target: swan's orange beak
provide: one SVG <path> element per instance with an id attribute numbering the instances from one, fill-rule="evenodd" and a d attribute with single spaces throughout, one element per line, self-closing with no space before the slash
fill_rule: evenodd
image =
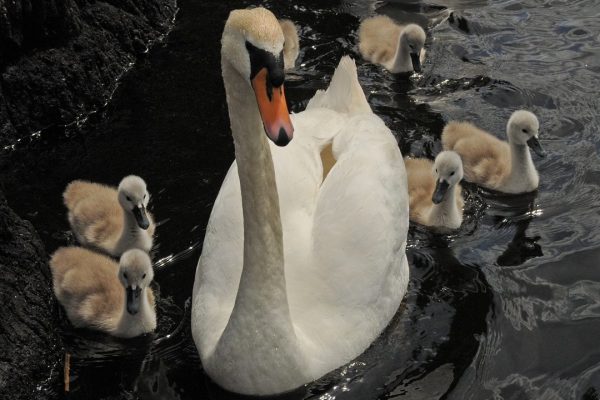
<path id="1" fill-rule="evenodd" d="M 254 91 L 266 134 L 277 146 L 286 146 L 292 139 L 294 130 L 291 122 L 284 93 L 284 85 L 282 84 L 278 87 L 273 87 L 268 79 L 268 73 L 266 68 L 262 68 L 251 81 Z"/>

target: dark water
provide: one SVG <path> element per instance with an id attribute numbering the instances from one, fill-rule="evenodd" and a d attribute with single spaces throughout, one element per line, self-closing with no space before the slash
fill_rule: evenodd
<path id="1" fill-rule="evenodd" d="M 544 160 L 535 159 L 542 180 L 537 194 L 506 197 L 466 184 L 466 221 L 457 233 L 447 236 L 433 234 L 420 227 L 411 227 L 408 250 L 411 273 L 408 295 L 390 326 L 369 350 L 353 362 L 285 398 L 344 399 L 600 399 L 600 390 L 600 124 L 600 5 L 594 0 L 563 1 L 555 0 L 446 0 L 387 2 L 315 2 L 262 2 L 279 16 L 291 18 L 300 25 L 302 51 L 297 69 L 288 76 L 286 90 L 292 110 L 301 111 L 316 89 L 324 88 L 341 55 L 351 53 L 358 61 L 359 77 L 373 108 L 396 134 L 402 153 L 433 157 L 439 149 L 439 135 L 445 121 L 464 117 L 502 135 L 509 114 L 517 108 L 529 108 L 541 118 L 541 141 L 550 155 Z M 60 192 L 71 179 L 82 178 L 117 184 L 121 177 L 134 172 L 146 178 L 152 195 L 152 209 L 160 223 L 153 257 L 157 260 L 156 286 L 159 292 L 159 327 L 155 336 L 124 342 L 62 326 L 72 361 L 70 398 L 215 399 L 235 397 L 222 391 L 203 374 L 191 337 L 186 301 L 191 295 L 195 268 L 211 206 L 234 155 L 219 67 L 219 39 L 228 10 L 256 3 L 182 0 L 174 31 L 124 78 L 111 104 L 77 128 L 57 129 L 2 153 L 2 181 L 11 205 L 36 226 L 50 251 L 71 241 Z M 383 12 L 397 19 L 417 21 L 428 27 L 427 58 L 423 75 L 400 80 L 359 59 L 355 33 L 361 18 Z"/>

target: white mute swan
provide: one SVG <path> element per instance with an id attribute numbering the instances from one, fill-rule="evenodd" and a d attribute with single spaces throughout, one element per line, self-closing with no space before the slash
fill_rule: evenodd
<path id="1" fill-rule="evenodd" d="M 513 194 L 530 192 L 538 188 L 539 180 L 538 173 L 533 163 L 528 147 L 541 157 L 547 156 L 538 139 L 539 123 L 537 117 L 529 111 L 520 110 L 513 113 L 508 122 L 507 129 L 508 143 L 500 140 L 470 123 L 453 121 L 447 124 L 442 133 L 442 142 L 444 150 L 453 150 L 461 156 L 464 168 L 465 180 L 472 182 L 490 189 Z"/>
<path id="2" fill-rule="evenodd" d="M 131 175 L 122 179 L 117 190 L 115 188 L 95 183 L 77 180 L 70 183 L 63 194 L 64 203 L 68 210 L 68 219 L 74 235 L 81 244 L 87 247 L 92 247 L 117 257 L 127 250 L 133 248 L 138 248 L 148 252 L 152 248 L 155 225 L 152 215 L 145 210 L 150 197 L 143 179 L 137 176 Z"/>
<path id="3" fill-rule="evenodd" d="M 272 13 L 262 8 L 232 11 L 225 25 L 222 38 L 221 63 L 236 158 L 225 179 L 213 207 L 195 277 L 192 311 L 192 334 L 205 371 L 219 384 L 228 390 L 245 394 L 264 395 L 285 392 L 317 378 L 357 357 L 376 339 L 394 315 L 406 291 L 409 273 L 405 250 L 408 226 L 408 198 L 403 160 L 395 139 L 382 120 L 372 113 L 358 81 L 354 62 L 348 56 L 342 59 L 326 92 L 318 92 L 303 112 L 289 116 L 285 101 L 282 51 L 284 39 L 280 26 Z M 320 152 L 331 144 L 335 163 L 324 180 Z"/>
<path id="4" fill-rule="evenodd" d="M 65 309 L 69 319 L 75 327 L 84 327 L 103 331 L 115 336 L 129 338 L 153 331 L 156 326 L 156 319 L 154 295 L 149 285 L 153 278 L 153 271 L 150 259 L 146 253 L 138 249 L 129 250 L 122 255 L 118 264 L 107 256 L 79 247 L 65 247 L 57 249 L 50 261 L 55 295 Z"/>
<path id="5" fill-rule="evenodd" d="M 380 64 L 392 73 L 398 73 L 415 71 L 420 73 L 425 54 L 424 45 L 426 37 L 425 31 L 418 24 L 410 24 L 403 26 L 398 25 L 387 16 L 381 15 L 363 20 L 359 28 L 359 49 L 361 54 L 366 60 L 376 64 Z"/>
<path id="6" fill-rule="evenodd" d="M 425 158 L 411 159 L 405 159 L 405 164 L 408 181 L 410 219 L 423 225 L 441 228 L 456 229 L 461 226 L 463 215 L 463 198 L 461 192 L 461 187 L 459 183 L 463 177 L 462 163 L 459 155 L 451 151 L 443 151 L 436 157 L 435 162 Z"/>

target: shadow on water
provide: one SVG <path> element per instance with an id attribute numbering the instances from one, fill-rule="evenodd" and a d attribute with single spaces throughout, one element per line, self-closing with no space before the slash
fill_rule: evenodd
<path id="1" fill-rule="evenodd" d="M 465 221 L 460 229 L 445 236 L 411 225 L 408 247 L 411 275 L 407 296 L 389 327 L 368 350 L 351 363 L 294 392 L 276 398 L 287 399 L 432 399 L 599 398 L 600 356 L 596 340 L 600 327 L 600 276 L 597 269 L 600 216 L 600 171 L 596 88 L 600 85 L 600 43 L 592 33 L 600 29 L 593 0 L 578 0 L 567 7 L 538 0 L 488 2 L 479 0 L 396 1 L 280 2 L 269 0 L 258 2 L 299 24 L 302 48 L 297 68 L 287 76 L 286 93 L 292 112 L 300 112 L 317 89 L 325 89 L 341 55 L 349 54 L 357 60 L 359 77 L 372 108 L 392 130 L 404 155 L 433 157 L 441 150 L 439 136 L 445 122 L 451 119 L 470 119 L 501 136 L 511 111 L 522 106 L 536 111 L 542 124 L 541 141 L 550 153 L 546 160 L 534 160 L 540 171 L 541 185 L 537 193 L 523 196 L 501 196 L 464 183 Z M 227 2 L 181 0 L 176 25 L 164 44 L 157 46 L 123 79 L 111 103 L 80 126 L 52 129 L 11 151 L 0 152 L 0 177 L 7 197 L 15 209 L 36 226 L 49 252 L 72 241 L 60 195 L 68 182 L 76 178 L 116 184 L 126 174 L 137 173 L 147 180 L 151 194 L 151 209 L 160 224 L 153 254 L 159 318 L 157 333 L 134 340 L 120 340 L 72 329 L 63 317 L 64 339 L 71 358 L 71 399 L 210 399 L 243 398 L 223 391 L 204 374 L 190 332 L 189 300 L 206 224 L 221 182 L 234 157 L 219 63 L 219 39 L 229 10 L 258 4 L 239 0 Z M 423 73 L 399 78 L 359 59 L 356 31 L 362 18 L 381 12 L 400 21 L 416 22 L 427 28 L 427 57 Z"/>

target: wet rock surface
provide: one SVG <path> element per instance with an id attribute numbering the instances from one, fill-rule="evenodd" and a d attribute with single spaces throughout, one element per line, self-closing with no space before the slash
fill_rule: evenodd
<path id="1" fill-rule="evenodd" d="M 105 104 L 116 87 L 118 79 L 134 61 L 143 55 L 151 44 L 168 31 L 176 11 L 175 0 L 10 0 L 0 0 L 0 148 L 11 145 L 37 131 L 74 122 L 82 116 Z M 13 212 L 0 191 L 0 349 L 0 399 L 48 399 L 58 397 L 57 388 L 61 388 L 63 348 L 59 334 L 59 307 L 53 296 L 47 253 L 33 226 Z"/>
<path id="2" fill-rule="evenodd" d="M 4 195 L 0 193 L 0 346 L 3 350 L 0 356 L 0 399 L 46 399 L 55 397 L 55 389 L 62 374 L 61 368 L 62 346 L 57 328 L 59 319 L 58 306 L 52 293 L 51 274 L 48 265 L 48 259 L 42 243 L 31 223 L 20 218 L 8 206 Z"/>
<path id="3" fill-rule="evenodd" d="M 175 13 L 175 0 L 128 0 L 118 1 L 74 0 L 10 1 L 0 0 L 0 146 L 10 145 L 34 132 L 54 126 L 67 124 L 103 105 L 109 98 L 116 86 L 116 80 L 139 56 L 145 53 L 149 45 L 168 31 Z"/>

